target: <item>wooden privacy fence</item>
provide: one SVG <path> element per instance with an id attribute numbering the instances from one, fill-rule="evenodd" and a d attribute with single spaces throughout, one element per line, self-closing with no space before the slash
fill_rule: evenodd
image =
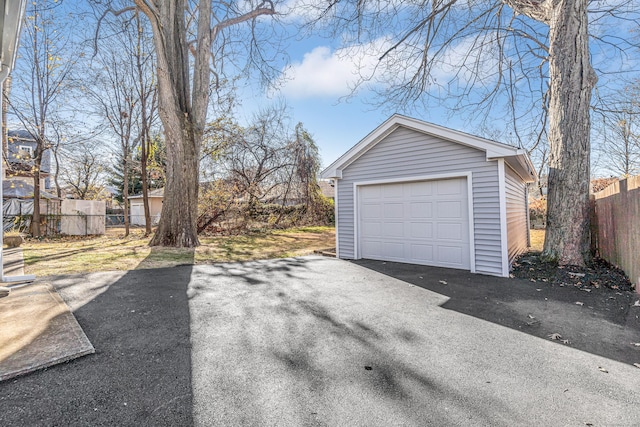
<path id="1" fill-rule="evenodd" d="M 600 257 L 619 267 L 625 271 L 632 283 L 636 283 L 636 289 L 640 291 L 640 176 L 635 176 L 615 183 L 601 191 L 592 195 L 593 209 L 593 233 L 592 237 Z"/>

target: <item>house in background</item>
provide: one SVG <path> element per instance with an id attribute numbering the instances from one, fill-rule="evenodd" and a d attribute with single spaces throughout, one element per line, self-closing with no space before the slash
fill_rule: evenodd
<path id="1" fill-rule="evenodd" d="M 320 190 L 324 197 L 333 200 L 335 199 L 335 189 L 334 185 L 332 181 L 323 180 L 319 180 L 318 183 Z"/>
<path id="2" fill-rule="evenodd" d="M 512 260 L 529 246 L 529 234 L 527 184 L 536 180 L 536 172 L 525 150 L 400 115 L 393 115 L 322 172 L 322 179 L 332 179 L 335 185 L 336 235 L 337 257 L 345 259 L 369 259 L 456 268 L 489 275 L 508 276 Z"/>
<path id="3" fill-rule="evenodd" d="M 144 195 L 140 194 L 127 197 L 130 203 L 130 223 L 134 225 L 146 226 L 144 207 L 143 196 Z M 161 213 L 164 194 L 164 188 L 153 190 L 148 192 L 150 214 L 152 225 L 157 225 L 159 221 Z"/>
<path id="4" fill-rule="evenodd" d="M 34 164 L 33 155 L 36 147 L 36 143 L 32 136 L 25 130 L 18 131 L 8 131 L 7 160 L 3 169 L 5 176 L 2 183 L 3 207 L 4 218 L 12 218 L 14 222 L 18 218 L 33 214 L 34 202 L 33 170 Z M 58 230 L 56 220 L 52 217 L 60 214 L 60 200 L 56 195 L 51 193 L 50 178 L 50 151 L 46 150 L 43 154 L 40 179 L 40 211 L 44 234 L 56 234 Z M 6 230 L 18 225 L 18 228 L 26 229 L 28 222 L 22 225 L 9 223 L 4 225 Z"/>
<path id="5" fill-rule="evenodd" d="M 34 162 L 33 158 L 37 143 L 28 131 L 24 130 L 8 131 L 7 160 L 5 180 L 10 181 L 22 181 L 27 183 L 33 185 L 33 172 Z M 41 190 L 51 190 L 51 181 L 50 177 L 51 165 L 51 154 L 49 149 L 43 152 L 40 173 L 40 186 Z"/>

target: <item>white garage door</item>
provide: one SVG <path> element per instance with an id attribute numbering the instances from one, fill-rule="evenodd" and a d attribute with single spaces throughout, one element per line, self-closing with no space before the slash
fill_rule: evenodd
<path id="1" fill-rule="evenodd" d="M 402 262 L 465 269 L 470 269 L 469 222 L 466 178 L 360 186 L 358 190 L 359 244 L 359 254 L 361 258 Z"/>

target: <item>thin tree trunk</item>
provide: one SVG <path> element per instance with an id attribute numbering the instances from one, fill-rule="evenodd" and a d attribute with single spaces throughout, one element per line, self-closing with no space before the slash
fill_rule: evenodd
<path id="1" fill-rule="evenodd" d="M 59 154 L 57 149 L 55 150 L 54 151 L 54 157 L 56 168 L 56 172 L 54 176 L 54 180 L 56 187 L 57 198 L 62 198 L 62 192 L 61 188 L 59 184 L 59 174 L 60 170 L 59 159 Z"/>
<path id="2" fill-rule="evenodd" d="M 127 157 L 125 156 L 123 163 L 123 209 L 124 217 L 125 233 L 124 237 L 128 236 L 130 231 L 129 208 L 129 181 L 128 166 L 129 166 Z"/>
<path id="3" fill-rule="evenodd" d="M 584 265 L 590 258 L 589 211 L 590 161 L 590 119 L 589 112 L 592 89 L 597 79 L 591 66 L 588 42 L 588 31 L 587 0 L 562 0 L 556 2 L 550 16 L 550 37 L 549 68 L 550 76 L 549 127 L 549 141 L 550 145 L 547 226 L 543 255 L 564 265 Z"/>
<path id="4" fill-rule="evenodd" d="M 142 52 L 142 45 L 141 41 L 142 33 L 142 28 L 140 18 L 138 13 L 136 13 L 136 19 L 138 31 L 137 36 L 136 63 L 138 74 L 141 116 L 141 176 L 144 214 L 145 218 L 145 236 L 151 235 L 152 229 L 148 192 L 149 191 L 148 184 L 147 168 L 149 140 L 149 126 L 147 114 L 147 101 L 148 91 L 145 85 L 145 81 L 141 62 Z"/>
<path id="5" fill-rule="evenodd" d="M 41 154 L 37 154 L 34 163 L 33 177 L 34 181 L 34 188 L 33 211 L 31 228 L 33 237 L 38 237 L 42 236 L 40 224 L 41 219 L 40 214 L 40 180 Z"/>
<path id="6" fill-rule="evenodd" d="M 148 152 L 147 148 L 148 140 L 146 136 L 143 136 L 143 139 L 141 143 L 141 174 L 142 188 L 143 202 L 145 221 L 145 236 L 151 235 L 152 230 L 148 193 L 149 191 L 148 187 L 147 170 L 147 160 Z M 143 121 L 145 120 L 143 117 Z"/>

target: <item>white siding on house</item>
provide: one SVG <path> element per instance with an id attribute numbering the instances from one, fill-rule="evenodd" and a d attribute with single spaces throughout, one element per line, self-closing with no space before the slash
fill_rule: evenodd
<path id="1" fill-rule="evenodd" d="M 337 215 L 339 258 L 355 259 L 354 246 L 354 182 L 416 177 L 431 175 L 472 172 L 473 207 L 476 272 L 495 275 L 503 275 L 500 231 L 498 171 L 497 161 L 486 161 L 486 152 L 401 127 L 391 133 L 352 163 L 342 170 L 342 179 L 338 180 L 336 188 L 338 199 Z"/>
<path id="2" fill-rule="evenodd" d="M 505 187 L 506 209 L 508 252 L 509 263 L 511 263 L 517 255 L 527 250 L 529 243 L 529 234 L 527 217 L 528 213 L 528 209 L 526 195 L 527 190 L 526 185 L 522 180 L 509 166 L 505 166 Z"/>

